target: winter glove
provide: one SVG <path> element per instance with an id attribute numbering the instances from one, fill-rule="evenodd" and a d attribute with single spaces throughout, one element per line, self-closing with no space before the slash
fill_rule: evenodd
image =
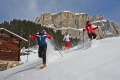
<path id="1" fill-rule="evenodd" d="M 85 29 L 82 30 L 85 31 Z"/>
<path id="2" fill-rule="evenodd" d="M 29 35 L 29 38 L 31 38 L 31 35 Z"/>

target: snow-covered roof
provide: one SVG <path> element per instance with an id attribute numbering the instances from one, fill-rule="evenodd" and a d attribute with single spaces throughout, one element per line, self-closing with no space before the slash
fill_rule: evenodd
<path id="1" fill-rule="evenodd" d="M 20 36 L 4 28 L 0 28 L 0 30 L 4 30 L 10 33 L 11 34 L 12 34 L 17 37 L 27 42 L 29 41 Z"/>

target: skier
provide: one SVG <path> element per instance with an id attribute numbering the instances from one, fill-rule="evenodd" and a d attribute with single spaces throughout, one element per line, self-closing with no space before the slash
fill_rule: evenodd
<path id="1" fill-rule="evenodd" d="M 39 68 L 43 69 L 42 68 L 46 67 L 46 53 L 47 47 L 46 38 L 50 39 L 51 41 L 52 39 L 51 35 L 47 34 L 45 30 L 41 27 L 39 31 L 40 32 L 38 32 L 34 35 L 33 36 L 29 35 L 29 37 L 31 40 L 35 40 L 37 37 L 38 45 L 39 45 L 38 54 L 39 58 L 42 58 L 43 62 L 43 65 Z"/>
<path id="2" fill-rule="evenodd" d="M 91 21 L 87 21 L 86 24 L 85 30 L 84 28 L 83 31 L 86 31 L 87 29 L 88 36 L 91 42 L 92 39 L 96 39 L 96 35 L 97 36 L 94 31 L 99 27 L 95 27 L 95 29 L 92 25 Z"/>
<path id="3" fill-rule="evenodd" d="M 70 42 L 71 34 L 68 34 L 68 32 L 66 32 L 63 38 L 63 41 L 65 41 L 65 46 L 64 50 L 68 50 L 70 47 Z"/>

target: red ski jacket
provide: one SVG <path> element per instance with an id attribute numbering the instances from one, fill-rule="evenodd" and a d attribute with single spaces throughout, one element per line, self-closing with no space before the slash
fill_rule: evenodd
<path id="1" fill-rule="evenodd" d="M 93 31 L 97 29 L 97 26 L 95 29 L 91 24 L 90 27 L 88 24 L 84 30 L 84 31 L 88 30 L 87 31 L 88 34 L 93 33 L 95 32 Z"/>

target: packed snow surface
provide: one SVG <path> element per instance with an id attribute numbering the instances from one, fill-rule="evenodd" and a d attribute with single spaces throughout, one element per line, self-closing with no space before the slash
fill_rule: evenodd
<path id="1" fill-rule="evenodd" d="M 120 37 L 111 37 L 113 38 L 108 38 L 100 40 L 98 40 L 92 43 L 91 47 L 87 49 L 82 48 L 82 49 L 70 50 L 68 52 L 66 51 L 61 51 L 61 52 L 63 56 L 62 58 L 59 52 L 60 51 L 55 51 L 53 46 L 49 43 L 51 41 L 48 41 L 47 60 L 47 68 L 40 70 L 39 67 L 42 63 L 42 60 L 38 58 L 37 54 L 37 50 L 38 49 L 34 50 L 33 54 L 29 55 L 27 63 L 26 60 L 26 56 L 22 57 L 23 62 L 25 62 L 26 63 L 22 65 L 14 68 L 3 71 L 0 72 L 0 80 L 120 80 Z"/>

